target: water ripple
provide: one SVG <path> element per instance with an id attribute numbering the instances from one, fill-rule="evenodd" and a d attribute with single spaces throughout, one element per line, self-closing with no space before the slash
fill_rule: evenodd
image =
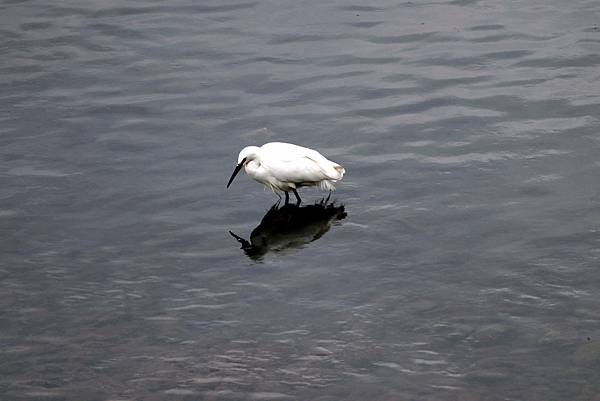
<path id="1" fill-rule="evenodd" d="M 600 257 L 598 174 L 599 119 L 597 2 L 484 2 L 475 0 L 344 2 L 169 1 L 53 2 L 11 0 L 4 5 L 0 41 L 1 165 L 0 318 L 0 386 L 3 399 L 298 399 L 433 399 L 538 399 L 560 401 L 598 393 L 600 315 L 597 262 Z M 309 246 L 257 262 L 244 256 L 228 232 L 254 228 L 278 198 L 244 176 L 227 190 L 226 183 L 242 146 L 282 140 L 314 147 L 346 167 L 348 174 L 332 196 L 348 210 L 347 222 Z M 323 196 L 307 189 L 303 198 L 307 204 Z"/>

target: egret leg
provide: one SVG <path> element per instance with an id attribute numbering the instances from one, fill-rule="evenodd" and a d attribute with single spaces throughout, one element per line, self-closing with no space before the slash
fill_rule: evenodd
<path id="1" fill-rule="evenodd" d="M 288 191 L 285 191 L 285 204 L 288 204 L 289 202 L 289 196 Z"/>
<path id="2" fill-rule="evenodd" d="M 296 189 L 294 188 L 292 188 L 292 190 L 297 200 L 296 206 L 300 205 L 301 201 L 301 199 Z"/>

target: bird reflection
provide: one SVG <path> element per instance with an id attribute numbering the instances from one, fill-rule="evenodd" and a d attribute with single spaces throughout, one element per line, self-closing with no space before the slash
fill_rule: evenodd
<path id="1" fill-rule="evenodd" d="M 247 256 L 254 260 L 260 260 L 267 252 L 280 252 L 287 249 L 296 249 L 318 239 L 326 233 L 336 221 L 342 220 L 347 216 L 344 205 L 336 205 L 327 198 L 317 203 L 301 207 L 297 205 L 285 204 L 280 207 L 280 201 L 272 206 L 262 219 L 259 225 L 252 231 L 249 241 L 230 231 L 229 232 L 240 244 Z"/>

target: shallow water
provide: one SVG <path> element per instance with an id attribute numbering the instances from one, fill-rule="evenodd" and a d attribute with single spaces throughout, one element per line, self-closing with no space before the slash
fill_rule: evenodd
<path id="1" fill-rule="evenodd" d="M 594 1 L 529 0 L 521 3 L 463 0 L 431 2 L 269 1 L 167 1 L 45 2 L 16 0 L 0 4 L 0 254 L 0 392 L 2 399 L 103 400 L 281 400 L 596 400 L 600 391 L 600 190 L 598 186 L 600 125 L 600 5 Z M 229 231 L 247 240 L 278 198 L 241 174 L 229 190 L 224 189 L 241 147 L 276 140 L 312 146 L 346 167 L 347 175 L 334 194 L 335 207 L 344 206 L 344 216 L 286 233 L 257 257 L 249 257 Z M 320 200 L 323 194 L 304 189 L 305 206 Z M 257 239 L 279 235 L 276 225 Z"/>

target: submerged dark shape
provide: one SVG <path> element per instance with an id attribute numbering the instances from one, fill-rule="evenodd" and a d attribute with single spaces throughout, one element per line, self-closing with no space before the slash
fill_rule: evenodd
<path id="1" fill-rule="evenodd" d="M 297 205 L 285 204 L 281 208 L 279 202 L 272 206 L 255 229 L 251 233 L 249 241 L 230 231 L 228 232 L 241 244 L 241 248 L 251 259 L 260 260 L 267 252 L 278 252 L 288 249 L 299 248 L 318 239 L 328 231 L 333 223 L 346 217 L 344 205 L 336 205 L 327 198 L 317 203 L 301 207 Z"/>

